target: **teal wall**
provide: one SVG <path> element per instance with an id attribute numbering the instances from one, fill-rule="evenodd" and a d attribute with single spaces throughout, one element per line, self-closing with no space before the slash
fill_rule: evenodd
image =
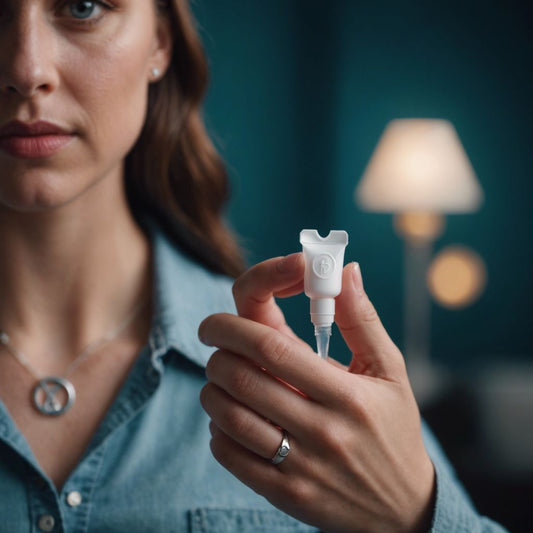
<path id="1" fill-rule="evenodd" d="M 412 1 L 302 0 L 196 0 L 194 6 L 211 65 L 212 80 L 206 106 L 207 123 L 229 168 L 234 193 L 227 216 L 242 238 L 250 263 L 299 250 L 298 235 L 301 228 L 346 229 L 351 237 L 346 259 L 360 261 L 367 289 L 394 341 L 402 344 L 402 244 L 393 232 L 391 216 L 363 213 L 353 204 L 353 190 L 388 120 L 401 117 L 443 117 L 454 123 L 487 197 L 483 208 L 477 214 L 449 216 L 445 234 L 436 242 L 436 251 L 451 243 L 465 244 L 479 252 L 487 264 L 489 279 L 485 294 L 472 306 L 456 312 L 433 306 L 431 347 L 435 358 L 450 365 L 468 365 L 504 357 L 509 360 L 531 358 L 533 337 L 531 264 L 533 248 L 530 238 L 533 158 L 532 137 L 533 41 L 530 30 L 533 19 L 531 3 L 512 1 L 487 2 L 454 0 L 431 2 Z M 306 299 L 302 295 L 282 304 L 294 329 L 308 341 L 313 340 Z M 337 335 L 332 348 L 337 357 L 346 361 L 347 355 Z"/>

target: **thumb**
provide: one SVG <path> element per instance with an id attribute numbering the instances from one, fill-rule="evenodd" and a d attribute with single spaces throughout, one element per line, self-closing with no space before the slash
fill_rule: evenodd
<path id="1" fill-rule="evenodd" d="M 336 299 L 336 310 L 335 321 L 344 339 L 353 355 L 349 370 L 355 373 L 396 380 L 405 374 L 405 366 L 402 354 L 391 339 L 383 326 L 375 309 L 366 294 L 363 285 L 360 267 L 358 263 L 350 263 L 343 269 L 342 292 Z"/>

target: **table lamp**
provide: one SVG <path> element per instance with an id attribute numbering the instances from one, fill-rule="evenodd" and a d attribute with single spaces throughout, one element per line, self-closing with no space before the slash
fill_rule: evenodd
<path id="1" fill-rule="evenodd" d="M 404 240 L 404 353 L 413 388 L 419 401 L 427 400 L 437 387 L 438 377 L 429 359 L 430 333 L 430 299 L 425 280 L 434 241 L 444 230 L 444 214 L 449 213 L 468 213 L 478 209 L 483 199 L 483 193 L 471 164 L 462 146 L 454 127 L 449 121 L 440 119 L 395 119 L 388 124 L 355 190 L 356 203 L 364 210 L 394 214 L 394 226 L 397 232 Z"/>

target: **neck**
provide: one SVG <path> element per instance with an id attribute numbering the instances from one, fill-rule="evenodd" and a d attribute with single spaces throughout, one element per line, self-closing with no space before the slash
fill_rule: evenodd
<path id="1" fill-rule="evenodd" d="M 53 356 L 63 364 L 69 361 L 88 344 L 94 341 L 122 322 L 135 306 L 149 297 L 151 276 L 149 243 L 131 216 L 122 191 L 95 191 L 87 199 L 44 212 L 26 213 L 0 211 L 0 303 L 0 328 L 7 332 L 16 346 L 22 351 L 31 355 L 32 362 L 39 364 Z"/>

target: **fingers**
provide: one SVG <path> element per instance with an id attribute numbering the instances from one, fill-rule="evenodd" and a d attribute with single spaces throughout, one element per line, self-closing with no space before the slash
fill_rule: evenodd
<path id="1" fill-rule="evenodd" d="M 210 382 L 222 390 L 234 400 L 217 393 L 219 402 L 208 401 L 207 405 L 214 414 L 218 414 L 220 418 L 213 418 L 222 429 L 238 440 L 237 434 L 245 432 L 241 426 L 254 425 L 256 429 L 260 419 L 267 419 L 277 426 L 306 438 L 313 438 L 308 429 L 312 424 L 316 407 L 313 402 L 294 389 L 269 374 L 254 364 L 232 353 L 218 350 L 210 359 L 206 368 L 206 375 Z M 244 411 L 244 404 L 249 412 Z M 211 392 L 209 398 L 215 393 Z"/>
<path id="2" fill-rule="evenodd" d="M 280 257 L 267 260 L 252 267 L 235 281 L 233 288 L 233 293 L 238 314 L 243 317 L 268 325 L 295 338 L 294 334 L 287 325 L 283 314 L 273 297 L 287 297 L 303 291 L 304 262 L 301 252 L 284 257 Z"/>
<path id="3" fill-rule="evenodd" d="M 210 443 L 211 450 L 216 460 L 240 480 L 257 492 L 261 493 L 265 491 L 265 487 L 274 486 L 280 483 L 284 475 L 281 470 L 262 458 L 246 447 L 241 445 L 214 424 L 210 424 L 210 430 L 212 435 L 212 439 Z M 277 431 L 280 436 L 281 443 L 281 432 Z"/>
<path id="4" fill-rule="evenodd" d="M 207 317 L 199 326 L 199 336 L 201 341 L 209 346 L 215 346 L 225 351 L 240 355 L 302 392 L 319 403 L 329 403 L 336 400 L 343 385 L 348 386 L 344 379 L 348 374 L 321 359 L 309 348 L 265 325 L 234 315 L 221 313 Z"/>
<path id="5" fill-rule="evenodd" d="M 342 291 L 336 300 L 336 311 L 335 320 L 338 327 L 353 355 L 350 371 L 357 373 L 370 375 L 378 377 L 394 379 L 406 373 L 402 355 L 385 330 L 372 304 L 364 291 L 360 268 L 358 263 L 351 263 L 344 268 L 343 275 Z"/>
<path id="6" fill-rule="evenodd" d="M 222 430 L 213 425 L 210 428 L 213 436 L 210 445 L 214 458 L 241 481 L 281 510 L 299 520 L 315 524 L 322 530 L 321 524 L 328 525 L 321 515 L 334 516 L 332 520 L 336 521 L 336 509 L 331 513 L 324 509 L 324 503 L 331 508 L 331 494 L 320 494 L 313 477 L 305 476 L 310 466 L 309 459 L 301 454 L 297 443 L 289 436 L 291 449 L 290 453 L 283 462 L 275 466 L 264 460 L 245 448 L 225 434 Z M 267 526 L 268 531 L 286 531 L 294 529 L 288 526 L 284 518 L 283 523 L 270 522 Z M 294 528 L 300 530 L 295 522 Z M 312 469 L 309 475 L 313 476 Z"/>
<path id="7" fill-rule="evenodd" d="M 208 345 L 216 346 L 246 357 L 315 399 L 328 398 L 335 387 L 322 374 L 328 371 L 316 360 L 309 357 L 310 348 L 293 334 L 285 322 L 283 314 L 274 301 L 274 295 L 287 295 L 301 291 L 304 266 L 302 254 L 293 254 L 282 258 L 275 258 L 256 265 L 236 281 L 234 288 L 234 296 L 239 314 L 248 322 L 240 322 L 228 316 L 208 317 L 200 327 L 199 333 Z M 354 373 L 395 380 L 405 376 L 405 365 L 401 354 L 386 332 L 373 306 L 365 293 L 358 264 L 354 263 L 346 266 L 343 272 L 343 290 L 336 300 L 336 322 L 353 355 L 349 370 Z M 284 339 L 277 337 L 273 329 L 286 334 Z M 263 330 L 259 326 L 271 326 Z M 305 365 L 306 373 L 300 372 Z M 295 342 L 300 349 L 296 349 Z"/>
<path id="8" fill-rule="evenodd" d="M 275 454 L 281 441 L 281 431 L 251 410 L 242 404 L 236 401 L 222 389 L 212 384 L 207 384 L 202 390 L 200 397 L 201 404 L 216 426 L 235 441 L 245 448 L 265 459 L 271 459 Z"/>

